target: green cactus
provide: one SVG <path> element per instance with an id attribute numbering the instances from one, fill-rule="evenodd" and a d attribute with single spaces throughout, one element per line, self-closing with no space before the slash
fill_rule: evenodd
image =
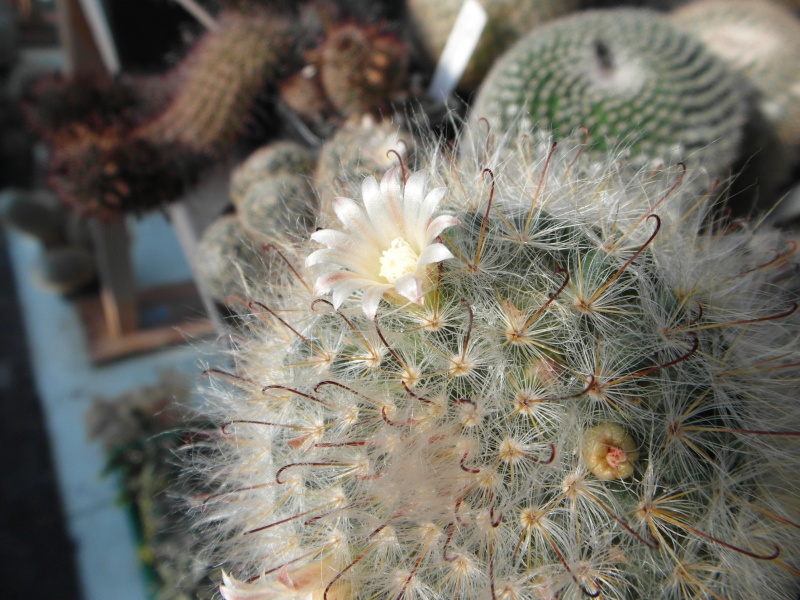
<path id="1" fill-rule="evenodd" d="M 681 160 L 704 167 L 715 175 L 724 174 L 735 161 L 746 112 L 746 104 L 735 78 L 719 60 L 688 35 L 676 29 L 664 16 L 645 10 L 623 9 L 590 11 L 563 18 L 534 30 L 499 59 L 482 85 L 470 113 L 473 124 L 486 117 L 492 129 L 513 135 L 512 123 L 520 132 L 535 124 L 564 136 L 581 127 L 588 129 L 588 150 L 603 153 L 625 148 L 629 163 L 661 158 L 667 165 Z"/>
<path id="2" fill-rule="evenodd" d="M 272 258 L 293 271 L 277 283 L 255 273 L 232 354 L 236 371 L 209 370 L 207 413 L 220 429 L 191 448 L 196 467 L 217 489 L 198 500 L 198 526 L 213 538 L 215 562 L 226 567 L 221 588 L 223 598 L 426 599 L 580 599 L 796 598 L 800 585 L 800 488 L 794 475 L 800 466 L 797 244 L 767 228 L 717 219 L 710 194 L 696 196 L 684 166 L 642 170 L 634 179 L 615 157 L 598 162 L 572 138 L 554 146 L 533 136 L 509 148 L 460 164 L 432 149 L 419 172 L 395 165 L 378 181 L 367 176 L 355 199 L 339 198 L 332 204 L 338 221 Z"/>
<path id="3" fill-rule="evenodd" d="M 488 21 L 479 43 L 459 84 L 460 89 L 471 90 L 478 86 L 496 58 L 515 41 L 535 27 L 549 20 L 577 9 L 579 0 L 483 0 L 481 4 L 487 13 Z M 464 0 L 407 0 L 409 17 L 421 44 L 432 60 L 438 60 L 444 48 Z"/>

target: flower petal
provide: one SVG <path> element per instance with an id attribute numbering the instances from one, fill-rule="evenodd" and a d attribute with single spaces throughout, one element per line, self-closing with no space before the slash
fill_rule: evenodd
<path id="1" fill-rule="evenodd" d="M 422 279 L 414 274 L 407 274 L 397 279 L 394 285 L 396 290 L 400 295 L 417 304 L 422 304 L 424 295 Z"/>
<path id="2" fill-rule="evenodd" d="M 311 234 L 310 239 L 333 249 L 347 251 L 352 251 L 361 243 L 360 239 L 353 235 L 345 233 L 341 231 L 333 229 L 322 229 Z"/>
<path id="3" fill-rule="evenodd" d="M 371 278 L 378 277 L 375 265 L 368 262 L 371 255 L 370 253 L 361 253 L 341 251 L 328 248 L 324 248 L 312 252 L 306 259 L 305 266 L 310 267 L 322 263 L 330 263 L 338 265 L 362 276 Z"/>
<path id="4" fill-rule="evenodd" d="M 423 171 L 418 171 L 410 174 L 405 185 L 404 194 L 404 206 L 403 211 L 404 227 L 403 236 L 418 252 L 424 242 L 421 238 L 422 232 L 427 223 L 423 223 L 421 229 L 419 226 L 420 216 L 420 212 L 423 207 L 424 199 L 424 190 L 427 179 L 427 174 Z"/>
<path id="5" fill-rule="evenodd" d="M 418 265 L 421 266 L 439 262 L 448 259 L 454 258 L 454 256 L 442 243 L 435 243 L 425 247 L 418 260 Z"/>
<path id="6" fill-rule="evenodd" d="M 457 225 L 461 222 L 457 218 L 449 215 L 440 215 L 431 221 L 426 230 L 425 236 L 428 243 L 433 240 L 446 229 Z"/>
<path id="7" fill-rule="evenodd" d="M 368 318 L 374 318 L 376 314 L 381 299 L 386 291 L 388 291 L 392 286 L 388 284 L 384 285 L 380 285 L 376 284 L 371 286 L 365 290 L 362 299 L 362 309 Z"/>
<path id="8" fill-rule="evenodd" d="M 383 243 L 383 236 L 378 235 L 369 218 L 360 205 L 350 198 L 344 197 L 338 197 L 333 200 L 332 207 L 337 217 L 344 227 L 350 232 L 358 236 L 366 242 L 377 246 Z"/>
<path id="9" fill-rule="evenodd" d="M 402 171 L 397 167 L 392 167 L 384 175 L 380 184 L 380 196 L 377 200 L 364 198 L 365 205 L 371 220 L 384 241 L 390 241 L 398 237 L 404 237 L 403 214 L 403 188 Z"/>

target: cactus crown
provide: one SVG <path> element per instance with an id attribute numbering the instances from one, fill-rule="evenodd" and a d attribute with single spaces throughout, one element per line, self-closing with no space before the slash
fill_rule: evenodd
<path id="1" fill-rule="evenodd" d="M 218 547 L 232 572 L 221 588 L 224 597 L 391 598 L 750 598 L 765 594 L 788 599 L 798 590 L 798 484 L 780 475 L 798 469 L 800 416 L 794 396 L 798 369 L 796 301 L 781 281 L 791 271 L 796 247 L 775 235 L 714 220 L 707 200 L 688 195 L 683 166 L 624 178 L 611 163 L 593 163 L 577 144 L 516 148 L 515 159 L 459 166 L 433 152 L 423 173 L 387 174 L 380 185 L 367 178 L 361 198 L 335 206 L 340 223 L 313 235 L 314 242 L 272 253 L 283 274 L 275 286 L 254 287 L 235 346 L 236 373 L 209 370 L 219 434 L 196 446 L 219 489 L 202 502 L 201 524 L 214 526 Z M 400 280 L 413 272 L 418 295 Z M 419 259 L 412 263 L 400 237 Z"/>

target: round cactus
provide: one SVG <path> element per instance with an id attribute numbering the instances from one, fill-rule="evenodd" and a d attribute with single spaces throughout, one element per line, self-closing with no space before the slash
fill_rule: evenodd
<path id="1" fill-rule="evenodd" d="M 337 195 L 354 193 L 365 176 L 378 175 L 397 162 L 399 158 L 413 162 L 414 143 L 412 136 L 397 125 L 388 120 L 377 120 L 371 116 L 367 115 L 359 119 L 349 119 L 321 148 L 314 176 L 315 186 L 319 193 L 322 214 L 332 215 L 331 203 Z"/>
<path id="2" fill-rule="evenodd" d="M 702 0 L 683 7 L 672 15 L 673 21 L 680 27 L 701 39 L 709 49 L 754 85 L 758 93 L 757 103 L 762 113 L 775 128 L 777 134 L 795 160 L 800 152 L 800 45 L 800 20 L 787 9 L 771 2 L 748 0 Z"/>
<path id="3" fill-rule="evenodd" d="M 237 206 L 237 213 L 243 228 L 254 242 L 258 244 L 268 243 L 274 240 L 306 235 L 312 228 L 316 221 L 317 199 L 307 178 L 299 175 L 278 175 L 263 180 L 251 186 Z"/>
<path id="4" fill-rule="evenodd" d="M 337 111 L 346 116 L 386 111 L 392 98 L 405 86 L 408 68 L 408 49 L 396 36 L 383 32 L 377 26 L 366 26 L 349 23 L 334 28 L 318 50 L 320 78 L 326 95 Z"/>
<path id="5" fill-rule="evenodd" d="M 233 296 L 247 297 L 251 292 L 245 283 L 246 279 L 264 270 L 261 250 L 250 240 L 236 215 L 227 215 L 216 220 L 205 230 L 198 245 L 196 263 L 197 275 L 200 283 L 213 298 L 223 303 Z"/>
<path id="6" fill-rule="evenodd" d="M 200 527 L 211 533 L 226 571 L 221 588 L 223 598 L 430 599 L 727 598 L 795 598 L 800 588 L 800 488 L 794 474 L 800 467 L 800 428 L 796 245 L 774 231 L 718 221 L 708 198 L 694 196 L 682 168 L 644 171 L 632 181 L 613 160 L 597 163 L 570 144 L 542 148 L 516 148 L 495 165 L 491 158 L 464 166 L 434 154 L 420 172 L 394 166 L 378 181 L 368 176 L 354 199 L 338 198 L 334 205 L 337 221 L 274 258 L 292 271 L 278 283 L 252 277 L 233 354 L 236 371 L 210 370 L 208 414 L 220 424 L 217 434 L 198 439 L 192 451 L 197 467 L 218 488 L 197 501 Z"/>
<path id="7" fill-rule="evenodd" d="M 473 121 L 486 117 L 491 127 L 508 134 L 515 125 L 522 132 L 534 123 L 564 136 L 581 127 L 587 128 L 591 151 L 602 153 L 625 147 L 632 162 L 661 158 L 668 164 L 681 160 L 703 166 L 716 175 L 726 171 L 736 158 L 747 107 L 736 80 L 721 61 L 703 48 L 701 43 L 675 28 L 664 16 L 645 10 L 621 9 L 589 11 L 554 21 L 531 32 L 498 60 L 482 85 L 471 111 Z"/>
<path id="8" fill-rule="evenodd" d="M 248 191 L 250 187 L 266 179 L 270 179 L 277 175 L 310 175 L 314 167 L 314 154 L 307 148 L 292 141 L 279 141 L 263 147 L 250 154 L 244 162 L 236 168 L 232 174 L 229 191 L 232 203 L 238 206 Z"/>
<path id="9" fill-rule="evenodd" d="M 496 58 L 515 41 L 541 23 L 574 10 L 578 7 L 579 0 L 485 0 L 480 3 L 487 12 L 488 21 L 479 43 L 459 84 L 462 89 L 473 89 L 478 86 Z M 421 44 L 433 60 L 438 60 L 444 48 L 462 5 L 463 0 L 408 0 L 407 5 L 411 21 Z"/>

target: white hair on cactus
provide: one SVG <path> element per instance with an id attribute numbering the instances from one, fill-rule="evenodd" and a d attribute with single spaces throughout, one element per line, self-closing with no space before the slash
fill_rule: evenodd
<path id="1" fill-rule="evenodd" d="M 794 597 L 800 587 L 800 487 L 788 474 L 800 469 L 800 414 L 796 386 L 800 371 L 795 243 L 757 224 L 717 218 L 710 194 L 699 194 L 682 166 L 629 173 L 618 161 L 596 162 L 571 142 L 531 144 L 523 140 L 515 150 L 460 160 L 433 147 L 426 164 L 404 184 L 400 170 L 365 185 L 366 212 L 352 200 L 340 209 L 344 232 L 331 231 L 273 253 L 282 277 L 247 283 L 256 293 L 240 313 L 233 351 L 234 372 L 212 371 L 206 412 L 221 427 L 218 434 L 199 438 L 192 447 L 198 473 L 216 488 L 200 505 L 198 526 L 213 532 L 213 557 L 233 574 L 222 586 L 232 599 L 269 589 L 275 598 L 294 597 L 288 577 L 313 570 L 321 575 L 301 598 L 487 599 L 612 597 L 617 598 Z M 395 251 L 395 273 L 419 275 L 422 293 L 379 299 L 394 283 L 381 272 L 381 253 Z M 346 289 L 308 283 L 330 264 L 351 279 Z M 441 244 L 436 261 L 411 261 L 396 239 L 405 239 L 418 258 L 430 244 Z M 411 197 L 419 205 L 412 220 L 398 203 Z M 434 216 L 441 199 L 446 220 Z M 396 218 L 380 203 L 393 201 Z"/>

